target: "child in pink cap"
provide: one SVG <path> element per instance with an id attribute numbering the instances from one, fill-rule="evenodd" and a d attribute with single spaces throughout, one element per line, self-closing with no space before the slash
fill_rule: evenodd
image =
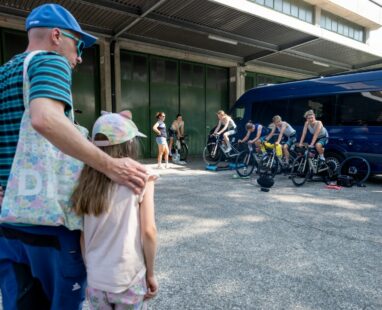
<path id="1" fill-rule="evenodd" d="M 156 229 L 154 211 L 154 182 L 157 176 L 150 174 L 146 187 L 142 195 L 136 195 L 127 187 L 116 184 L 93 168 L 85 166 L 80 177 L 79 182 L 72 196 L 73 205 L 78 215 L 84 215 L 84 246 L 83 251 L 86 264 L 88 285 L 87 294 L 90 309 L 146 309 L 146 299 L 152 298 L 157 294 L 158 286 L 154 273 L 154 264 L 156 249 Z M 108 113 L 98 118 L 93 127 L 92 137 L 93 143 L 112 157 L 137 157 L 138 149 L 137 137 L 146 137 L 137 128 L 133 122 L 120 114 Z"/>

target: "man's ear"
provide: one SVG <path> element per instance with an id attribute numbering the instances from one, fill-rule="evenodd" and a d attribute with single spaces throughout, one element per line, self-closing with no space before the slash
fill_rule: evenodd
<path id="1" fill-rule="evenodd" d="M 51 33 L 50 37 L 54 45 L 58 46 L 60 42 L 60 38 L 61 34 L 59 29 L 57 28 L 53 28 L 51 31 Z"/>

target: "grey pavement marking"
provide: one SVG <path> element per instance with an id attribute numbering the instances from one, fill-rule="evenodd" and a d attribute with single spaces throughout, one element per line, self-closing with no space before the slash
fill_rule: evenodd
<path id="1" fill-rule="evenodd" d="M 277 176 L 275 185 L 268 194 L 260 191 L 254 180 L 232 179 L 233 171 L 207 172 L 200 161 L 194 161 L 185 167 L 172 165 L 172 169 L 160 170 L 161 178 L 157 181 L 155 194 L 156 214 L 159 236 L 159 245 L 156 268 L 160 287 L 159 295 L 149 303 L 149 309 L 155 310 L 202 309 L 307 309 L 382 309 L 382 180 L 370 181 L 365 188 L 345 188 L 340 191 L 325 189 L 323 183 L 311 182 L 297 189 L 285 176 Z"/>

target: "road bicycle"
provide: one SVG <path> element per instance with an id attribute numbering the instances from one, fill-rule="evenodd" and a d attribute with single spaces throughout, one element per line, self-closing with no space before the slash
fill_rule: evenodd
<path id="1" fill-rule="evenodd" d="M 171 152 L 172 154 L 173 161 L 185 161 L 187 160 L 188 152 L 188 146 L 185 140 L 187 136 L 187 135 L 180 137 L 179 139 L 174 137 L 174 141 Z"/>
<path id="2" fill-rule="evenodd" d="M 336 167 L 332 161 L 326 161 L 319 159 L 318 153 L 314 147 L 300 147 L 295 151 L 300 154 L 295 159 L 292 164 L 291 172 L 290 177 L 292 181 L 295 186 L 302 186 L 309 179 L 313 179 L 314 177 L 318 177 L 326 183 L 329 184 L 333 179 L 335 175 L 335 171 Z"/>
<path id="3" fill-rule="evenodd" d="M 290 169 L 289 163 L 286 161 L 285 156 L 276 156 L 276 149 L 275 145 L 268 142 L 263 142 L 267 153 L 263 155 L 259 163 L 258 168 L 258 174 L 268 174 L 274 177 L 278 173 L 289 173 Z M 294 144 L 289 151 L 289 162 L 293 162 L 296 156 L 294 149 Z"/>
<path id="4" fill-rule="evenodd" d="M 239 146 L 235 141 L 235 138 L 232 139 L 231 144 L 231 150 L 228 152 L 226 152 L 226 147 L 219 135 L 215 134 L 211 135 L 209 140 L 203 151 L 203 158 L 204 162 L 208 165 L 216 165 L 221 162 L 233 162 L 240 153 Z"/>

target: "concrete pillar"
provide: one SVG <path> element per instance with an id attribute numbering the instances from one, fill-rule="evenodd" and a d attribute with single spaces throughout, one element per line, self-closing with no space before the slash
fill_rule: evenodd
<path id="1" fill-rule="evenodd" d="M 314 22 L 315 26 L 320 27 L 321 17 L 321 8 L 317 6 L 315 6 L 314 9 L 314 14 L 313 19 L 314 17 Z"/>
<path id="2" fill-rule="evenodd" d="M 229 90 L 230 96 L 229 100 L 230 108 L 233 106 L 236 101 L 245 91 L 245 68 L 241 66 L 236 66 L 238 67 L 231 67 L 229 70 Z"/>
<path id="3" fill-rule="evenodd" d="M 121 103 L 122 98 L 121 95 L 121 72 L 120 53 L 120 44 L 118 40 L 115 45 L 114 59 L 115 73 L 115 93 L 116 107 L 116 111 L 114 112 L 119 112 L 121 109 L 122 104 Z"/>
<path id="4" fill-rule="evenodd" d="M 100 94 L 101 110 L 112 111 L 111 98 L 111 81 L 110 58 L 110 43 L 105 39 L 99 40 L 100 56 Z"/>

